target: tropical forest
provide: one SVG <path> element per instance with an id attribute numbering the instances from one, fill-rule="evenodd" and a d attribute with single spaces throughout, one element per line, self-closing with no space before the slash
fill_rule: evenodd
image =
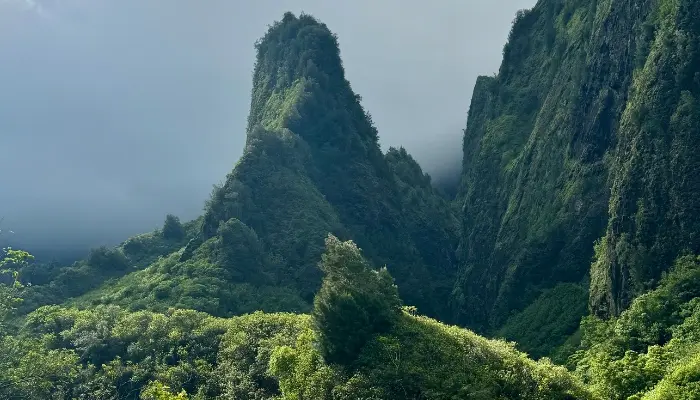
<path id="1" fill-rule="evenodd" d="M 117 247 L 102 246 L 73 263 L 47 263 L 35 258 L 31 248 L 4 248 L 0 260 L 0 399 L 127 399 L 131 400 L 212 399 L 269 400 L 513 399 L 700 400 L 700 122 L 700 0 L 542 0 L 515 15 L 497 74 L 477 78 L 463 130 L 461 167 L 453 191 L 440 188 L 403 146 L 381 150 L 378 129 L 346 78 L 337 35 L 319 19 L 305 13 L 281 15 L 257 41 L 244 153 L 221 183 L 214 186 L 199 218 L 187 221 L 168 213 L 160 229 L 124 239 Z"/>

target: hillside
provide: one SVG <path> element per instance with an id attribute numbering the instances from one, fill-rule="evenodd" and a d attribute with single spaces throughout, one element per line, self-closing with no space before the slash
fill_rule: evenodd
<path id="1" fill-rule="evenodd" d="M 9 249 L 0 265 L 7 272 L 0 283 L 0 398 L 210 399 L 628 399 L 694 399 L 700 397 L 700 224 L 700 164 L 693 146 L 700 138 L 697 96 L 700 89 L 700 3 L 689 0 L 540 0 L 534 8 L 517 13 L 498 74 L 477 79 L 464 136 L 464 160 L 459 192 L 454 200 L 444 195 L 403 147 L 381 152 L 376 128 L 346 79 L 335 34 L 312 16 L 287 13 L 258 42 L 244 154 L 220 186 L 215 186 L 200 218 L 184 224 L 170 214 L 160 230 L 132 238 L 113 249 L 99 248 L 71 266 L 32 264 L 28 254 Z"/>
<path id="2" fill-rule="evenodd" d="M 328 237 L 321 267 L 325 274 L 323 289 L 317 294 L 313 315 L 256 313 L 227 319 L 216 318 L 201 312 L 170 309 L 162 315 L 148 311 L 130 312 L 116 306 L 101 306 L 84 310 L 54 306 L 43 307 L 28 316 L 18 336 L 4 337 L 0 354 L 0 397 L 34 399 L 57 398 L 182 399 L 189 398 L 303 399 L 354 399 L 439 398 L 586 399 L 591 397 L 578 380 L 564 369 L 547 362 L 533 362 L 504 342 L 486 340 L 469 331 L 444 325 L 428 318 L 412 316 L 410 309 L 401 310 L 397 290 L 385 269 L 376 272 L 363 258 L 355 244 Z"/>
<path id="3" fill-rule="evenodd" d="M 644 42 L 638 46 L 645 51 L 646 57 L 640 59 L 634 77 L 627 106 L 619 124 L 618 142 L 611 164 L 611 191 L 608 226 L 598 250 L 591 274 L 591 306 L 594 313 L 604 316 L 617 315 L 628 306 L 635 297 L 656 286 L 662 274 L 679 254 L 698 254 L 700 250 L 700 239 L 697 234 L 700 227 L 700 202 L 698 198 L 700 157 L 695 150 L 700 134 L 698 123 L 700 115 L 700 50 L 698 46 L 700 38 L 700 4 L 692 1 L 663 1 L 656 5 L 645 21 Z"/>
<path id="4" fill-rule="evenodd" d="M 154 243 L 136 246 L 142 239 L 128 241 L 122 251 L 134 268 L 107 278 L 98 274 L 96 282 L 67 290 L 59 275 L 50 284 L 61 287 L 64 298 L 36 299 L 27 304 L 48 304 L 79 296 L 73 304 L 119 304 L 133 309 L 163 310 L 171 306 L 200 310 L 222 317 L 253 311 L 307 311 L 320 284 L 320 274 L 316 266 L 323 249 L 323 239 L 328 232 L 356 241 L 375 264 L 388 266 L 397 279 L 402 297 L 428 315 L 448 319 L 443 306 L 449 298 L 454 280 L 458 222 L 451 204 L 430 184 L 430 178 L 404 149 L 390 149 L 386 155 L 379 150 L 377 130 L 344 75 L 336 38 L 325 25 L 306 15 L 296 17 L 288 12 L 258 43 L 245 152 L 221 187 L 215 187 L 201 219 L 187 226 L 187 235 L 156 254 L 163 257 L 149 264 L 138 262 L 141 251 L 156 252 Z M 31 288 L 33 292 L 44 293 L 44 288 Z M 76 281 L 94 277 L 74 276 Z"/>
<path id="5" fill-rule="evenodd" d="M 335 36 L 325 26 L 309 16 L 296 17 L 287 13 L 282 21 L 273 25 L 257 46 L 258 55 L 254 72 L 252 98 L 245 153 L 222 187 L 213 196 L 204 215 L 201 240 L 213 237 L 221 223 L 235 217 L 256 232 L 264 247 L 278 261 L 272 272 L 279 284 L 296 288 L 304 299 L 310 300 L 318 287 L 321 278 L 315 265 L 323 249 L 323 239 L 328 232 L 354 240 L 377 265 L 387 265 L 396 277 L 403 297 L 426 313 L 439 316 L 440 304 L 447 300 L 451 286 L 444 287 L 440 282 L 454 273 L 453 249 L 457 240 L 457 223 L 448 206 L 429 185 L 422 184 L 424 177 L 417 164 L 404 153 L 399 157 L 382 155 L 378 143 L 378 134 L 345 77 Z M 419 201 L 406 201 L 401 190 L 408 183 Z M 403 170 L 413 169 L 409 175 L 398 175 L 393 170 Z"/>
<path id="6" fill-rule="evenodd" d="M 696 126 L 689 123 L 695 114 L 696 73 L 700 72 L 695 49 L 698 7 L 693 1 L 540 1 L 533 9 L 519 12 L 504 50 L 504 59 L 497 76 L 477 79 L 464 138 L 464 170 L 459 200 L 462 205 L 459 284 L 453 299 L 460 309 L 457 321 L 487 333 L 500 330 L 542 356 L 576 330 L 579 318 L 585 314 L 590 280 L 590 305 L 598 316 L 618 315 L 634 297 L 656 286 L 661 273 L 681 254 L 698 252 L 697 217 L 696 157 L 688 144 L 697 140 Z M 538 331 L 544 323 L 553 334 L 547 336 Z M 537 324 L 528 324 L 529 316 L 536 316 Z M 601 240 L 594 255 L 594 243 Z"/>

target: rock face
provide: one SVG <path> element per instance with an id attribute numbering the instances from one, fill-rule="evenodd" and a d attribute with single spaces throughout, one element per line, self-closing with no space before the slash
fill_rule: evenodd
<path id="1" fill-rule="evenodd" d="M 700 18 L 700 3 L 693 1 L 678 0 L 652 2 L 651 12 L 643 16 L 641 37 L 637 47 L 637 65 L 625 110 L 618 124 L 617 146 L 611 160 L 609 218 L 606 233 L 597 249 L 597 256 L 591 271 L 591 309 L 598 316 L 618 315 L 637 296 L 654 287 L 663 273 L 680 254 L 700 252 L 700 179 L 700 155 L 697 150 L 700 133 Z"/>
<path id="2" fill-rule="evenodd" d="M 478 78 L 464 136 L 464 168 L 460 196 L 463 234 L 459 245 L 460 271 L 453 298 L 458 321 L 486 331 L 502 325 L 511 315 L 532 303 L 544 291 L 562 282 L 584 283 L 594 255 L 594 243 L 603 236 L 591 273 L 590 307 L 598 315 L 617 315 L 635 295 L 649 288 L 682 250 L 698 251 L 698 197 L 700 182 L 697 177 L 698 156 L 689 144 L 698 140 L 697 94 L 698 86 L 698 4 L 691 1 L 607 1 L 542 0 L 531 10 L 517 13 L 498 76 Z"/>
<path id="3" fill-rule="evenodd" d="M 281 21 L 273 25 L 257 45 L 258 56 L 255 71 L 245 153 L 222 187 L 215 191 L 207 207 L 202 228 L 202 241 L 215 236 L 221 223 L 233 218 L 241 221 L 256 233 L 273 262 L 271 273 L 279 284 L 296 288 L 310 301 L 320 284 L 320 274 L 316 266 L 323 249 L 323 240 L 329 232 L 355 241 L 376 265 L 386 265 L 396 277 L 404 299 L 430 315 L 442 316 L 439 311 L 450 295 L 455 269 L 454 250 L 457 244 L 457 220 L 448 202 L 438 195 L 413 159 L 403 150 L 392 149 L 386 156 L 379 149 L 377 132 L 344 75 L 336 37 L 325 26 L 309 16 L 287 13 Z"/>

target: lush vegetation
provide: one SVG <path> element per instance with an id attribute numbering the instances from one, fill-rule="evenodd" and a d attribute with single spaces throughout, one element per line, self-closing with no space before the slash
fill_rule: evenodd
<path id="1" fill-rule="evenodd" d="M 168 214 L 161 230 L 131 238 L 114 248 L 100 247 L 70 266 L 34 263 L 28 253 L 7 248 L 0 262 L 0 399 L 516 399 L 700 399 L 700 185 L 695 145 L 700 137 L 697 97 L 700 91 L 700 3 L 689 0 L 541 0 L 533 9 L 517 12 L 498 74 L 477 79 L 464 138 L 463 174 L 456 199 L 447 198 L 403 147 L 381 152 L 376 128 L 345 77 L 336 36 L 312 16 L 286 14 L 258 41 L 245 152 L 223 184 L 215 186 L 200 219 L 185 223 Z"/>
<path id="2" fill-rule="evenodd" d="M 565 361 L 567 355 L 566 350 L 553 347 L 562 346 L 570 339 L 576 339 L 576 335 L 572 335 L 579 327 L 582 315 L 586 314 L 587 308 L 588 290 L 582 285 L 567 283 L 562 283 L 546 291 L 524 310 L 510 318 L 494 335 L 518 342 L 518 347 L 534 357 L 550 356 L 560 362 Z M 566 351 L 561 355 L 557 355 L 558 351 Z"/>
<path id="3" fill-rule="evenodd" d="M 700 365 L 697 360 L 700 355 L 700 258 L 687 256 L 679 259 L 668 274 L 664 274 L 657 289 L 637 297 L 619 317 L 608 320 L 601 320 L 594 316 L 587 317 L 582 324 L 583 337 L 581 349 L 569 359 L 576 371 L 601 399 L 691 399 L 700 397 Z"/>
<path id="4" fill-rule="evenodd" d="M 534 362 L 505 342 L 486 340 L 469 331 L 412 315 L 415 310 L 401 307 L 396 286 L 386 269 L 374 270 L 362 256 L 354 243 L 341 241 L 332 236 L 327 239 L 321 269 L 325 275 L 322 288 L 316 298 L 313 315 L 255 313 L 223 320 L 198 311 L 170 309 L 162 313 L 147 311 L 130 312 L 117 306 L 103 305 L 83 310 L 59 306 L 44 306 L 29 314 L 16 334 L 3 336 L 0 342 L 0 394 L 1 398 L 174 399 L 180 398 L 313 399 L 477 398 L 492 399 L 585 399 L 591 396 L 573 375 L 547 361 Z"/>
<path id="5" fill-rule="evenodd" d="M 575 320 L 586 314 L 577 288 L 590 287 L 589 299 L 593 312 L 600 317 L 618 316 L 634 298 L 656 287 L 663 272 L 682 254 L 699 254 L 698 231 L 698 164 L 694 145 L 699 138 L 697 129 L 698 53 L 698 18 L 700 11 L 696 2 L 683 0 L 646 0 L 637 2 L 564 0 L 539 2 L 533 9 L 518 12 L 503 53 L 505 58 L 497 75 L 477 80 L 464 139 L 464 172 L 458 201 L 462 204 L 462 236 L 459 248 L 460 266 L 453 301 L 459 310 L 457 321 L 488 334 L 506 335 L 534 354 L 553 354 L 577 332 Z M 528 327 L 529 321 L 547 327 L 542 334 Z M 569 299 L 565 307 L 551 298 Z M 575 315 L 561 316 L 562 306 Z"/>
<path id="6" fill-rule="evenodd" d="M 130 238 L 116 248 L 101 247 L 90 251 L 85 260 L 78 261 L 67 267 L 58 266 L 53 263 L 30 264 L 22 267 L 18 272 L 20 282 L 27 286 L 21 308 L 24 314 L 46 304 L 58 304 L 84 294 L 105 284 L 143 269 L 184 246 L 192 235 L 198 225 L 198 221 L 193 221 L 183 225 L 176 221 L 185 235 L 178 238 L 166 238 L 162 230 Z M 170 215 L 166 220 L 165 227 L 169 224 Z"/>
<path id="7" fill-rule="evenodd" d="M 599 247 L 591 273 L 591 299 L 594 313 L 601 316 L 616 315 L 626 308 L 635 297 L 656 286 L 663 272 L 679 254 L 699 254 L 700 240 L 697 235 L 700 224 L 698 193 L 700 182 L 697 172 L 700 167 L 700 158 L 695 150 L 699 137 L 700 97 L 700 50 L 696 47 L 700 39 L 700 28 L 697 21 L 700 14 L 700 4 L 692 1 L 658 1 L 657 8 L 647 18 L 648 33 L 644 47 L 648 51 L 648 55 L 633 77 L 629 100 L 621 120 L 617 147 L 611 170 L 610 217 L 606 234 Z"/>

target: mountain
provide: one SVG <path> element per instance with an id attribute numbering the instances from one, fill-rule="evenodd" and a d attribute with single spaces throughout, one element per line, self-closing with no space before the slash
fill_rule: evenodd
<path id="1" fill-rule="evenodd" d="M 635 296 L 655 287 L 661 274 L 684 252 L 697 252 L 697 188 L 694 168 L 698 165 L 690 144 L 697 140 L 697 126 L 691 126 L 696 110 L 698 61 L 695 49 L 698 9 L 693 1 L 540 1 L 533 9 L 519 11 L 503 51 L 504 59 L 497 75 L 477 79 L 464 138 L 463 175 L 459 197 L 463 232 L 460 240 L 458 285 L 453 298 L 459 309 L 457 321 L 483 332 L 507 332 L 512 339 L 533 342 L 528 350 L 561 344 L 586 312 L 590 279 L 590 308 L 599 316 L 618 316 Z M 569 331 L 533 339 L 537 332 L 519 329 L 528 324 L 522 315 L 536 315 L 540 323 L 569 327 Z"/>
<path id="2" fill-rule="evenodd" d="M 403 150 L 391 151 L 385 156 L 380 151 L 377 132 L 345 77 L 335 36 L 325 26 L 309 16 L 296 17 L 287 13 L 280 23 L 273 25 L 257 46 L 258 56 L 254 72 L 251 108 L 245 154 L 207 207 L 202 228 L 202 240 L 213 237 L 221 223 L 234 217 L 252 228 L 258 235 L 263 245 L 278 261 L 279 266 L 273 273 L 278 282 L 298 288 L 303 298 L 310 300 L 318 288 L 320 277 L 316 264 L 322 251 L 324 238 L 327 232 L 353 239 L 377 265 L 387 265 L 397 278 L 402 296 L 428 314 L 437 316 L 451 289 L 450 276 L 455 273 L 453 250 L 457 241 L 457 223 L 449 206 L 430 185 L 417 164 Z"/>
<path id="3" fill-rule="evenodd" d="M 94 249 L 86 259 L 67 266 L 29 264 L 25 253 L 9 251 L 0 264 L 10 272 L 0 284 L 0 396 L 32 398 L 206 399 L 210 398 L 283 399 L 694 399 L 700 397 L 700 280 L 698 157 L 693 147 L 699 137 L 697 96 L 700 89 L 700 4 L 691 0 L 540 0 L 533 9 L 517 12 L 498 74 L 477 79 L 465 131 L 463 169 L 456 199 L 447 198 L 403 147 L 380 151 L 377 130 L 345 78 L 336 37 L 313 16 L 286 14 L 258 41 L 245 152 L 221 186 L 216 185 L 200 219 L 183 224 L 170 214 L 160 230 L 128 239 L 118 247 Z"/>
<path id="4" fill-rule="evenodd" d="M 375 265 L 386 265 L 397 279 L 402 298 L 428 315 L 447 320 L 450 314 L 443 307 L 451 294 L 456 268 L 455 252 L 460 228 L 451 202 L 432 186 L 431 179 L 402 147 L 381 153 L 376 130 L 345 77 L 336 37 L 324 25 L 308 15 L 295 16 L 288 12 L 281 21 L 275 23 L 258 43 L 245 151 L 223 185 L 214 188 L 201 219 L 188 226 L 186 235 L 165 242 L 186 247 L 168 247 L 157 254 L 163 258 L 129 268 L 114 268 L 126 272 L 111 276 L 105 284 L 80 285 L 73 291 L 58 283 L 75 304 L 118 304 L 135 309 L 163 310 L 171 306 L 195 309 L 223 317 L 252 311 L 307 311 L 320 285 L 321 275 L 316 265 L 323 250 L 323 240 L 329 232 L 356 242 Z M 155 252 L 155 246 L 136 239 L 125 242 L 121 251 L 132 265 L 141 255 L 141 250 Z M 34 305 L 49 304 L 61 299 L 52 298 L 27 302 Z"/>
<path id="5" fill-rule="evenodd" d="M 700 250 L 698 231 L 700 227 L 700 202 L 697 195 L 700 189 L 700 179 L 697 174 L 700 164 L 700 157 L 695 149 L 700 137 L 698 97 L 700 93 L 700 50 L 698 46 L 700 35 L 700 3 L 689 1 L 656 3 L 642 24 L 644 30 L 637 47 L 638 67 L 635 72 L 627 105 L 620 121 L 616 148 L 611 162 L 609 219 L 605 235 L 600 244 L 591 273 L 591 306 L 594 313 L 601 316 L 616 315 L 626 308 L 635 297 L 655 287 L 662 275 L 680 254 L 697 254 Z"/>

